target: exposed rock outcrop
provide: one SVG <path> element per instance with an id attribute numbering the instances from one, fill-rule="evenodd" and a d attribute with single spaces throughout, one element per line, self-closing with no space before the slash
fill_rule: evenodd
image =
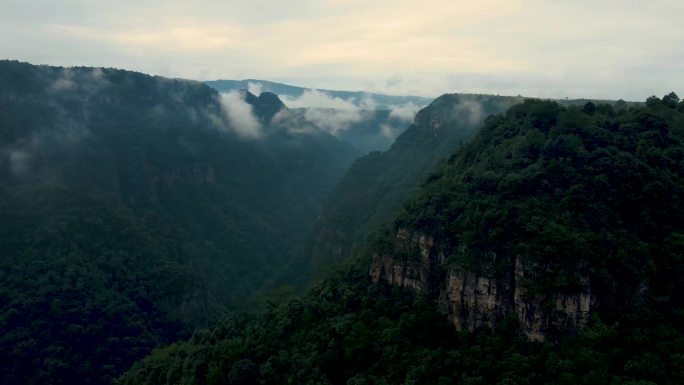
<path id="1" fill-rule="evenodd" d="M 523 332 L 532 340 L 542 341 L 558 333 L 583 327 L 588 320 L 590 312 L 595 305 L 588 278 L 583 274 L 581 266 L 576 266 L 581 278 L 578 287 L 555 292 L 535 293 L 527 288 L 526 281 L 535 279 L 528 263 L 521 255 L 509 257 L 502 263 L 509 268 L 494 273 L 494 264 L 501 265 L 502 261 L 493 253 L 481 257 L 482 270 L 472 271 L 461 267 L 447 266 L 445 255 L 451 255 L 431 237 L 424 234 L 413 234 L 404 229 L 398 231 L 395 244 L 398 255 L 376 254 L 369 272 L 374 282 L 383 281 L 403 287 L 438 300 L 440 306 L 458 330 L 473 330 L 479 327 L 492 327 L 509 316 L 516 316 Z"/>

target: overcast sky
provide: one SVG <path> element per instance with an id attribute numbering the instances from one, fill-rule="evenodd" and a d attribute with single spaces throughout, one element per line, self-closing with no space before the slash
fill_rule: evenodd
<path id="1" fill-rule="evenodd" d="M 225 0 L 221 1 L 123 0 L 0 0 L 0 58 L 16 59 L 37 64 L 99 66 L 123 68 L 161 75 L 202 80 L 257 78 L 313 87 L 434 96 L 447 92 L 469 92 L 546 97 L 585 97 L 642 100 L 653 94 L 660 96 L 672 90 L 684 95 L 684 1 L 644 0 L 545 0 L 428 0 Z"/>

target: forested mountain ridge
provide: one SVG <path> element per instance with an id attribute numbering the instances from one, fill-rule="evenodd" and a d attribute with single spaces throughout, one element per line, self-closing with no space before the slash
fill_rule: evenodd
<path id="1" fill-rule="evenodd" d="M 169 343 L 198 326 L 211 326 L 230 309 L 242 308 L 257 295 L 286 283 L 293 285 L 304 283 L 290 266 L 326 194 L 359 152 L 330 135 L 286 118 L 287 111 L 275 95 L 263 93 L 259 98 L 246 92 L 230 100 L 200 82 L 156 77 L 117 69 L 48 67 L 0 60 L 0 327 L 1 383 L 105 383 L 159 343 Z"/>
<path id="2" fill-rule="evenodd" d="M 385 280 L 437 298 L 457 328 L 472 330 L 483 325 L 490 327 L 514 313 L 528 337 L 542 339 L 585 326 L 592 314 L 598 314 L 605 320 L 614 321 L 642 306 L 661 307 L 662 300 L 679 310 L 684 281 L 672 272 L 681 271 L 681 239 L 684 229 L 681 206 L 684 186 L 684 105 L 674 93 L 661 99 L 650 98 L 644 108 L 615 111 L 609 104 L 562 107 L 554 102 L 529 100 L 508 110 L 505 116 L 491 117 L 473 141 L 450 159 L 448 165 L 430 178 L 415 197 L 407 203 L 393 226 L 394 240 L 385 240 L 391 247 L 376 254 L 371 271 L 375 280 Z M 675 320 L 678 316 L 666 310 Z"/>
<path id="3" fill-rule="evenodd" d="M 310 237 L 308 252 L 316 270 L 320 272 L 332 263 L 341 261 L 350 255 L 355 248 L 361 245 L 369 234 L 390 219 L 405 200 L 409 198 L 431 171 L 460 145 L 471 138 L 487 116 L 505 111 L 509 107 L 523 100 L 518 97 L 479 95 L 446 94 L 438 98 L 417 114 L 412 125 L 400 135 L 387 152 L 375 152 L 358 159 L 346 173 L 325 203 L 323 212 Z"/>
<path id="4" fill-rule="evenodd" d="M 286 383 L 347 384 L 678 384 L 683 382 L 684 322 L 684 251 L 681 197 L 684 192 L 684 103 L 672 93 L 662 98 L 649 98 L 644 107 L 616 110 L 610 105 L 561 106 L 555 102 L 532 100 L 510 108 L 506 114 L 490 117 L 476 138 L 454 153 L 447 163 L 426 181 L 396 216 L 386 232 L 372 239 L 361 257 L 314 286 L 305 297 L 295 298 L 260 315 L 227 319 L 211 333 L 196 333 L 191 340 L 161 349 L 137 364 L 119 380 L 119 384 L 277 384 Z M 585 273 L 594 299 L 587 318 L 578 325 L 557 323 L 556 293 L 572 294 L 583 290 Z M 489 281 L 491 286 L 476 284 L 474 292 L 462 291 L 462 299 L 449 296 L 447 275 L 461 276 L 467 270 L 475 281 Z M 526 290 L 525 295 L 542 300 L 529 306 L 531 313 L 518 313 L 507 289 L 511 279 Z M 552 315 L 540 330 L 547 338 L 544 342 L 529 333 L 527 315 Z M 525 261 L 522 281 L 510 267 L 522 257 Z M 458 325 L 454 320 L 469 321 L 468 314 L 478 323 Z"/>

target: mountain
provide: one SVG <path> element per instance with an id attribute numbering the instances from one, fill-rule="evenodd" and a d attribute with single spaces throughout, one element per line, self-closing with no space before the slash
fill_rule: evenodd
<path id="1" fill-rule="evenodd" d="M 279 95 L 288 106 L 305 122 L 348 142 L 365 154 L 375 151 L 387 151 L 395 140 L 413 121 L 415 114 L 433 101 L 429 98 L 410 96 L 395 96 L 357 91 L 336 91 L 320 89 L 311 89 L 255 79 L 246 80 L 227 80 L 205 81 L 209 86 L 222 93 L 251 89 L 258 93 L 267 92 Z M 564 99 L 556 101 L 565 106 L 576 105 L 581 106 L 590 101 L 596 104 L 617 103 L 625 108 L 640 105 L 636 102 L 632 102 L 591 99 Z M 523 96 L 509 97 L 489 96 L 503 100 L 523 100 Z M 501 108 L 483 113 L 502 112 Z"/>
<path id="2" fill-rule="evenodd" d="M 391 110 L 345 110 L 329 108 L 297 108 L 291 110 L 305 122 L 314 125 L 320 130 L 331 133 L 340 140 L 348 142 L 363 154 L 367 154 L 374 151 L 383 151 L 388 149 L 394 142 L 397 136 L 401 134 L 407 127 L 407 119 L 413 119 L 413 108 L 403 115 L 399 116 Z"/>
<path id="3" fill-rule="evenodd" d="M 287 108 L 277 95 L 269 92 L 264 92 L 259 95 L 255 95 L 242 89 L 241 94 L 247 104 L 251 105 L 254 114 L 263 125 L 270 125 L 276 115 Z"/>
<path id="4" fill-rule="evenodd" d="M 117 69 L 48 67 L 0 60 L 0 331 L 0 381 L 4 384 L 29 383 L 105 383 L 160 343 L 169 343 L 199 327 L 212 326 L 227 313 L 248 307 L 256 298 L 286 284 L 297 286 L 305 281 L 291 265 L 328 193 L 359 152 L 331 135 L 289 118 L 289 112 L 275 94 L 263 93 L 258 97 L 247 92 L 226 97 L 200 82 L 155 77 Z"/>
<path id="5" fill-rule="evenodd" d="M 362 245 L 368 236 L 391 218 L 399 207 L 405 202 L 418 187 L 454 149 L 471 139 L 489 115 L 501 113 L 526 99 L 519 97 L 467 94 L 445 94 L 417 113 L 413 123 L 397 139 L 387 151 L 371 153 L 357 160 L 337 185 L 324 204 L 324 208 L 310 236 L 306 251 L 313 264 L 314 273 L 319 274 L 333 263 L 341 261 L 352 254 L 355 249 Z M 583 106 L 589 103 L 596 105 L 610 105 L 619 110 L 642 106 L 641 102 L 609 101 L 582 99 L 566 99 L 554 101 L 564 106 Z"/>
<path id="6" fill-rule="evenodd" d="M 565 108 L 551 101 L 527 101 L 508 110 L 505 116 L 490 119 L 477 137 L 462 151 L 454 155 L 440 173 L 430 178 L 397 218 L 386 242 L 389 248 L 376 254 L 371 269 L 374 280 L 386 280 L 438 299 L 456 328 L 471 330 L 483 326 L 492 326 L 515 314 L 524 333 L 533 340 L 556 339 L 560 333 L 585 327 L 593 314 L 608 322 L 622 322 L 624 315 L 649 309 L 674 322 L 683 303 L 676 293 L 684 282 L 674 273 L 681 270 L 681 236 L 684 229 L 680 208 L 684 185 L 682 165 L 684 106 L 673 93 L 661 99 L 649 98 L 646 108 L 616 111 L 609 104 Z"/>
<path id="7" fill-rule="evenodd" d="M 617 110 L 609 104 L 565 107 L 553 101 L 528 100 L 488 120 L 474 139 L 460 148 L 424 183 L 387 226 L 387 230 L 370 241 L 361 257 L 329 275 L 306 294 L 256 315 L 229 318 L 212 331 L 195 334 L 191 340 L 161 349 L 134 366 L 119 381 L 119 385 L 192 383 L 263 384 L 298 383 L 341 384 L 679 384 L 684 381 L 681 354 L 684 343 L 684 236 L 684 222 L 681 197 L 684 192 L 684 105 L 674 93 L 661 98 L 650 97 L 644 106 Z"/>
<path id="8" fill-rule="evenodd" d="M 221 80 L 205 81 L 204 83 L 220 92 L 226 92 L 250 89 L 256 86 L 265 92 L 270 92 L 277 95 L 297 99 L 301 97 L 306 91 L 315 91 L 332 98 L 338 98 L 350 102 L 359 107 L 363 107 L 362 101 L 368 98 L 372 99 L 378 109 L 385 109 L 389 106 L 411 103 L 421 106 L 430 103 L 433 99 L 416 96 L 397 96 L 359 91 L 339 91 L 323 89 L 299 87 L 270 81 L 253 79 L 248 79 L 244 80 Z"/>
<path id="9" fill-rule="evenodd" d="M 226 93 L 250 89 L 257 93 L 266 92 L 275 94 L 281 97 L 286 105 L 294 110 L 308 122 L 322 130 L 330 133 L 341 139 L 350 143 L 364 153 L 387 150 L 398 136 L 412 123 L 415 115 L 419 110 L 432 102 L 432 98 L 412 96 L 396 96 L 360 91 L 339 91 L 300 87 L 257 79 L 248 79 L 244 80 L 223 80 L 205 81 L 206 84 L 222 93 Z M 590 101 L 596 104 L 615 103 L 616 101 L 592 99 L 563 99 L 556 101 L 564 106 L 577 105 L 581 106 Z M 620 101 L 618 103 L 627 107 L 636 106 L 640 103 Z M 500 98 L 507 99 L 523 100 L 522 96 Z"/>
<path id="10" fill-rule="evenodd" d="M 221 93 L 237 92 L 241 90 L 252 89 L 256 92 L 274 93 L 280 96 L 301 122 L 316 126 L 319 130 L 327 132 L 342 140 L 350 143 L 364 154 L 374 151 L 383 151 L 389 148 L 399 134 L 403 132 L 418 110 L 429 103 L 431 99 L 412 96 L 394 96 L 363 92 L 336 91 L 316 89 L 309 89 L 265 81 L 251 79 L 239 81 L 226 80 L 210 81 L 204 82 Z"/>
<path id="11" fill-rule="evenodd" d="M 482 95 L 447 94 L 438 98 L 416 115 L 414 123 L 399 136 L 387 152 L 375 152 L 358 159 L 346 173 L 325 203 L 323 211 L 310 238 L 309 254 L 314 264 L 314 269 L 319 272 L 323 270 L 333 262 L 338 262 L 349 256 L 355 248 L 361 245 L 369 234 L 391 218 L 405 200 L 409 198 L 431 171 L 460 145 L 470 140 L 487 116 L 505 111 L 509 107 L 522 101 L 523 98 Z"/>

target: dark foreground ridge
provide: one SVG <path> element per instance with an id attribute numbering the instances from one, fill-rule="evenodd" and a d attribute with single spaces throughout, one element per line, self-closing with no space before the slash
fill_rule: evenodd
<path id="1" fill-rule="evenodd" d="M 292 265 L 326 194 L 359 153 L 349 145 L 311 127 L 301 127 L 286 117 L 273 124 L 273 117 L 285 108 L 274 94 L 243 95 L 241 109 L 253 111 L 257 132 L 246 132 L 218 93 L 203 83 L 158 77 L 116 69 L 47 67 L 0 60 L 0 332 L 0 384 L 105 384 L 160 344 L 169 344 L 199 327 L 213 327 L 227 312 L 253 304 L 256 298 L 284 284 L 303 285 L 303 278 Z"/>

